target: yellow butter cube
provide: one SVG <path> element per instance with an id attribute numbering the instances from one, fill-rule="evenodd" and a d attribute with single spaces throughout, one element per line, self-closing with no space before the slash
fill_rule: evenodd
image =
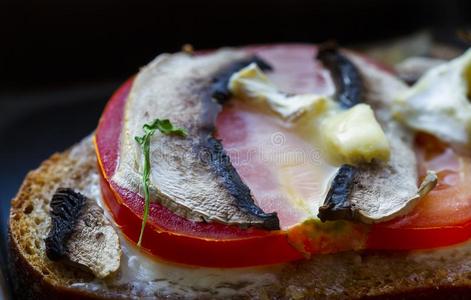
<path id="1" fill-rule="evenodd" d="M 333 115 L 323 120 L 320 126 L 320 134 L 324 152 L 330 160 L 337 164 L 346 163 L 354 165 L 365 162 L 370 162 L 374 159 L 386 161 L 389 159 L 390 153 L 389 143 L 380 125 L 375 118 L 374 114 L 370 106 L 365 104 L 359 104 L 351 108 Z"/>

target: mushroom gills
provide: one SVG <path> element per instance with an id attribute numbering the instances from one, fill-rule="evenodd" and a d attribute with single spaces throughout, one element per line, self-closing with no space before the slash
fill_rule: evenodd
<path id="1" fill-rule="evenodd" d="M 66 244 L 73 232 L 78 219 L 86 202 L 86 197 L 69 188 L 58 188 L 54 194 L 50 203 L 51 211 L 50 210 L 51 224 L 51 228 L 47 237 L 45 240 L 46 250 L 46 254 L 49 259 L 55 261 L 62 259 L 66 254 L 67 249 Z"/>

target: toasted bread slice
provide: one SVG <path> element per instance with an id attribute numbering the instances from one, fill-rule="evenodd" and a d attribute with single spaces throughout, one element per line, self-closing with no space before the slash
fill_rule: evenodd
<path id="1" fill-rule="evenodd" d="M 52 295 L 63 295 L 74 294 L 67 286 L 74 282 L 92 280 L 93 276 L 81 270 L 59 263 L 52 262 L 46 257 L 44 241 L 50 229 L 49 203 L 56 189 L 61 186 L 71 186 L 84 193 L 89 194 L 90 187 L 98 185 L 98 177 L 91 139 L 88 137 L 79 144 L 64 153 L 55 154 L 46 161 L 36 170 L 28 174 L 16 197 L 11 204 L 9 230 L 10 263 L 13 286 L 19 297 L 30 299 L 37 297 L 45 297 Z"/>
<path id="2" fill-rule="evenodd" d="M 91 198 L 99 198 L 99 180 L 91 138 L 89 137 L 68 151 L 53 155 L 36 170 L 28 174 L 17 196 L 12 202 L 10 218 L 10 264 L 15 292 L 19 299 L 76 299 L 155 298 L 264 298 L 314 299 L 401 298 L 465 299 L 471 297 L 471 242 L 441 249 L 424 251 L 387 253 L 383 252 L 351 252 L 316 256 L 309 260 L 279 266 L 263 268 L 254 273 L 252 268 L 238 270 L 198 269 L 181 266 L 171 266 L 172 272 L 160 272 L 172 277 L 155 279 L 155 283 L 167 281 L 165 285 L 147 283 L 143 288 L 138 288 L 146 279 L 130 276 L 123 276 L 131 259 L 123 259 L 122 272 L 103 280 L 96 279 L 91 274 L 59 262 L 52 262 L 46 257 L 44 242 L 50 227 L 49 201 L 58 186 L 70 186 Z M 216 285 L 207 284 L 208 288 L 203 288 L 199 271 L 209 275 L 212 282 L 220 281 L 223 277 L 234 278 L 235 271 L 243 281 Z M 160 268 L 166 264 L 162 262 L 155 262 L 152 268 Z M 182 279 L 181 284 L 173 280 L 176 273 Z M 131 256 L 132 251 L 124 251 L 124 256 Z M 142 257 L 146 264 L 151 259 Z M 127 243 L 122 237 L 121 243 Z"/>

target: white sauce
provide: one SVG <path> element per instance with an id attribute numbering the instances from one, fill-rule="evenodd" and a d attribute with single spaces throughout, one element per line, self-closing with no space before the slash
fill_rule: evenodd
<path id="1" fill-rule="evenodd" d="M 105 215 L 115 227 L 120 237 L 122 252 L 121 265 L 118 273 L 104 280 L 96 279 L 91 282 L 71 284 L 72 287 L 100 293 L 112 293 L 120 287 L 129 293 L 125 297 L 136 298 L 151 298 L 156 296 L 165 297 L 180 296 L 186 299 L 203 298 L 225 298 L 240 295 L 248 296 L 251 291 L 255 291 L 266 286 L 271 286 L 278 283 L 277 274 L 281 269 L 283 265 L 275 266 L 225 269 L 219 268 L 208 268 L 177 265 L 157 260 L 142 252 L 128 241 L 114 223 L 105 207 Z M 104 208 L 98 183 L 98 175 L 94 174 L 90 181 L 92 181 L 83 192 L 87 196 L 97 201 L 98 205 Z"/>

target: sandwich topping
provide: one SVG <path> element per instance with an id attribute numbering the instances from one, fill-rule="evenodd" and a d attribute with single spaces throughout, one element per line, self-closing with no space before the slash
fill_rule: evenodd
<path id="1" fill-rule="evenodd" d="M 336 97 L 342 106 L 347 108 L 353 106 L 350 110 L 336 117 L 337 122 L 343 125 L 343 132 L 354 132 L 363 139 L 351 134 L 348 140 L 357 147 L 352 149 L 352 153 L 356 153 L 360 149 L 372 149 L 384 160 L 371 160 L 353 166 L 349 164 L 342 166 L 332 184 L 323 206 L 319 210 L 319 218 L 324 221 L 342 219 L 358 220 L 364 223 L 374 223 L 386 221 L 409 212 L 425 192 L 430 190 L 435 186 L 437 179 L 434 173 L 430 171 L 421 188 L 417 188 L 417 165 L 412 146 L 412 133 L 394 123 L 391 119 L 388 104 L 392 95 L 386 93 L 376 86 L 368 86 L 369 91 L 364 91 L 365 87 L 359 70 L 349 59 L 334 48 L 325 47 L 320 50 L 318 57 L 331 71 L 334 76 L 337 88 Z M 374 127 L 375 123 L 364 121 L 374 118 L 371 108 L 362 106 L 361 102 L 366 100 L 375 106 L 386 133 L 381 133 L 379 125 Z M 399 83 L 397 89 L 405 89 Z M 364 72 L 363 76 L 368 77 L 368 73 Z M 392 145 L 389 150 L 388 144 Z"/>
<path id="2" fill-rule="evenodd" d="M 144 158 L 143 166 L 142 183 L 144 194 L 145 206 L 141 230 L 138 242 L 138 246 L 140 246 L 142 239 L 144 230 L 147 220 L 149 212 L 150 202 L 149 182 L 150 168 L 150 140 L 157 129 L 162 133 L 168 135 L 175 135 L 186 136 L 187 134 L 186 130 L 182 128 L 174 128 L 170 121 L 166 119 L 164 120 L 156 119 L 150 124 L 145 124 L 143 127 L 145 134 L 142 136 L 136 136 L 135 138 L 136 142 L 140 144 Z"/>
<path id="3" fill-rule="evenodd" d="M 48 258 L 54 261 L 60 260 L 86 270 L 92 273 L 99 278 L 104 278 L 118 270 L 120 265 L 121 253 L 121 248 L 118 236 L 116 232 L 108 220 L 105 218 L 103 210 L 93 201 L 69 188 L 58 188 L 51 201 L 51 229 L 45 241 L 46 249 L 46 254 Z"/>
<path id="4" fill-rule="evenodd" d="M 439 120 L 454 122 L 456 131 L 466 132 L 466 111 L 452 113 L 469 93 L 463 87 L 450 97 L 458 97 L 440 109 L 434 104 L 421 110 L 418 104 L 442 84 L 432 84 L 438 77 L 433 69 L 411 88 L 358 55 L 329 46 L 314 47 L 297 45 L 228 49 L 193 55 L 182 53 L 161 55 L 121 88 L 110 101 L 98 127 L 95 140 L 101 172 L 104 201 L 123 233 L 147 252 L 170 261 L 213 267 L 236 267 L 287 262 L 314 254 L 356 249 L 416 249 L 452 240 L 450 234 L 434 241 L 415 238 L 425 230 L 438 236 L 442 234 L 433 223 L 415 222 L 412 216 L 426 217 L 436 212 L 428 205 L 446 190 L 449 199 L 465 205 L 468 201 L 452 191 L 463 183 L 468 163 L 446 145 L 434 149 L 450 149 L 445 153 L 430 153 L 426 145 L 449 142 L 457 149 L 467 145 L 467 139 L 453 137 L 446 129 L 435 131 L 420 121 L 427 110 Z M 467 85 L 467 65 L 462 58 L 455 63 L 440 65 L 448 74 L 461 74 L 454 87 Z M 412 243 L 390 239 L 394 234 L 413 237 L 416 243 Z M 451 226 L 463 227 L 464 218 L 449 218 Z M 417 134 L 415 130 L 436 134 L 443 141 L 435 143 L 429 135 Z M 443 186 L 444 179 L 451 180 L 450 174 L 458 175 L 449 188 Z M 164 131 L 154 125 L 167 119 Z M 429 123 L 439 127 L 441 121 Z"/>
<path id="5" fill-rule="evenodd" d="M 207 56 L 193 57 L 187 54 L 164 55 L 160 56 L 141 71 L 135 80 L 126 103 L 125 115 L 121 139 L 120 162 L 113 178 L 116 183 L 132 191 L 141 191 L 142 155 L 133 137 L 139 135 L 142 125 L 156 118 L 169 119 L 177 126 L 187 128 L 188 134 L 185 138 L 176 139 L 162 134 L 155 134 L 150 141 L 150 158 L 152 167 L 149 176 L 149 187 L 151 196 L 175 213 L 189 220 L 221 223 L 238 225 L 243 227 L 254 226 L 272 229 L 279 229 L 276 213 L 266 213 L 256 206 L 250 192 L 233 167 L 218 140 L 213 138 L 215 118 L 221 109 L 219 102 L 224 101 L 225 90 L 221 86 L 227 79 L 227 72 L 239 68 L 250 58 L 245 53 L 229 50 L 223 50 Z"/>
<path id="6" fill-rule="evenodd" d="M 365 104 L 359 104 L 347 110 L 342 109 L 343 104 L 337 103 L 328 96 L 312 94 L 298 94 L 290 95 L 280 92 L 277 88 L 259 68 L 256 64 L 252 64 L 233 75 L 229 83 L 229 88 L 234 96 L 247 102 L 251 105 L 265 105 L 284 119 L 293 122 L 299 121 L 300 118 L 305 119 L 306 126 L 312 127 L 313 134 L 319 139 L 319 143 L 323 148 L 323 152 L 328 155 L 333 164 L 370 162 L 374 159 L 387 161 L 389 157 L 389 144 L 370 107 Z M 352 95 L 341 97 L 352 100 Z"/>
<path id="7" fill-rule="evenodd" d="M 468 154 L 471 144 L 471 48 L 463 55 L 449 62 L 440 65 L 427 71 L 421 79 L 410 88 L 406 90 L 395 99 L 394 112 L 399 121 L 416 130 L 419 130 L 436 136 L 446 142 L 451 143 L 456 149 Z"/>
<path id="8" fill-rule="evenodd" d="M 398 215 L 407 213 L 420 198 L 416 184 L 417 173 L 414 169 L 416 165 L 414 153 L 411 148 L 411 143 L 405 143 L 399 135 L 407 135 L 410 142 L 411 133 L 399 128 L 390 129 L 388 133 L 394 144 L 394 157 L 389 161 L 391 153 L 388 140 L 369 105 L 363 102 L 364 88 L 360 73 L 352 62 L 335 48 L 327 46 L 319 50 L 318 57 L 331 71 L 337 87 L 334 97 L 337 101 L 326 95 L 304 94 L 287 95 L 281 92 L 254 63 L 231 76 L 229 87 L 234 96 L 253 105 L 263 105 L 284 119 L 294 122 L 304 118 L 304 126 L 310 126 L 317 142 L 321 146 L 329 161 L 335 165 L 343 164 L 333 181 L 323 206 L 319 208 L 319 216 L 322 221 L 341 219 L 353 219 L 368 223 L 385 221 Z M 436 182 L 436 176 L 430 172 L 421 191 L 431 190 Z M 392 122 L 389 118 L 383 122 L 386 128 Z M 390 187 L 385 187 L 383 178 L 388 178 Z"/>

